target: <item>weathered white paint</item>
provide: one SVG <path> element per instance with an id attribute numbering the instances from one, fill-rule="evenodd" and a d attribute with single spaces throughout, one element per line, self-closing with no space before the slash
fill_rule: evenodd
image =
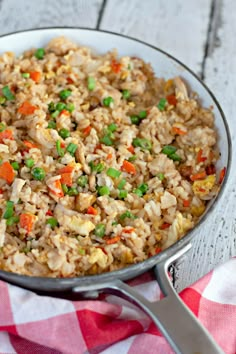
<path id="1" fill-rule="evenodd" d="M 210 16 L 211 3 L 214 2 L 215 6 L 211 32 L 208 45 L 209 51 L 205 63 L 205 80 L 215 94 L 222 106 L 228 119 L 234 140 L 236 129 L 233 124 L 233 120 L 236 113 L 235 102 L 236 82 L 236 53 L 234 35 L 236 28 L 234 17 L 236 10 L 236 2 L 232 0 L 201 0 L 197 1 L 181 0 L 149 0 L 145 1 L 131 0 L 107 0 L 103 15 L 101 19 L 100 28 L 132 36 L 161 48 L 172 54 L 184 62 L 197 73 L 201 74 Z M 193 242 L 193 249 L 178 268 L 178 279 L 176 283 L 178 289 L 182 289 L 206 273 L 215 266 L 236 253 L 236 195 L 233 177 L 231 177 L 226 193 L 211 218 L 204 226 Z M 71 26 L 78 26 L 95 28 L 98 22 L 99 14 L 103 0 L 52 0 L 48 1 L 44 0 L 37 1 L 29 0 L 0 0 L 0 34 L 18 30 L 36 27 Z M 234 158 L 232 172 L 236 167 Z"/>
<path id="2" fill-rule="evenodd" d="M 191 68 L 197 73 L 200 73 L 208 26 L 211 0 L 190 1 L 186 0 L 151 0 L 145 1 L 133 0 L 129 1 L 111 0 L 107 2 L 100 28 L 132 36 L 161 48 L 166 51 L 175 56 Z"/>
<path id="3" fill-rule="evenodd" d="M 2 34 L 14 31 L 25 29 L 46 27 L 61 26 L 96 27 L 99 10 L 103 0 L 70 0 L 68 1 L 60 0 L 0 0 L 0 34 Z"/>

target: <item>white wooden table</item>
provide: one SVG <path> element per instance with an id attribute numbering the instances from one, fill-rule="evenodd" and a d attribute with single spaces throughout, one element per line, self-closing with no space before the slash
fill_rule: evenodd
<path id="1" fill-rule="evenodd" d="M 148 0 L 144 1 L 134 0 L 18 0 L 0 0 L 0 35 L 9 32 L 38 27 L 69 26 L 94 28 L 108 30 L 137 38 L 161 48 L 175 56 L 186 64 L 201 77 L 215 94 L 225 113 L 230 126 L 232 138 L 234 145 L 236 128 L 234 124 L 236 113 L 236 48 L 235 44 L 236 24 L 235 18 L 236 0 Z M 224 262 L 236 253 L 236 196 L 233 173 L 236 167 L 235 150 L 234 148 L 231 176 L 225 193 L 214 213 L 194 241 L 193 247 L 184 263 L 180 265 L 176 271 L 176 288 L 180 290 L 198 279 L 218 264 Z"/>

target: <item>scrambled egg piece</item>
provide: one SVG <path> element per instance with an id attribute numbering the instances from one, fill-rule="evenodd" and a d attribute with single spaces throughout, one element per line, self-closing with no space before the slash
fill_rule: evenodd
<path id="1" fill-rule="evenodd" d="M 194 223 L 190 220 L 184 217 L 183 216 L 180 212 L 177 212 L 176 218 L 170 227 L 168 231 L 168 235 L 167 240 L 164 245 L 164 248 L 168 248 L 170 246 L 183 236 L 187 231 L 193 227 Z"/>
<path id="2" fill-rule="evenodd" d="M 209 175 L 209 176 L 204 179 L 205 180 L 200 180 L 194 181 L 192 188 L 195 195 L 199 196 L 200 197 L 206 196 L 211 191 L 215 184 L 216 178 L 216 176 L 214 175 Z"/>
<path id="3" fill-rule="evenodd" d="M 90 231 L 94 230 L 95 226 L 91 221 L 80 219 L 82 218 L 72 215 L 74 216 L 68 217 L 70 216 L 64 216 L 64 226 L 70 230 L 71 231 L 75 232 L 80 235 L 84 236 L 88 236 L 90 232 Z"/>
<path id="4" fill-rule="evenodd" d="M 106 254 L 99 248 L 94 248 L 91 252 L 90 257 L 89 255 L 88 261 L 90 264 L 94 264 L 97 263 L 101 268 L 105 268 L 107 264 L 107 260 L 108 258 Z"/>

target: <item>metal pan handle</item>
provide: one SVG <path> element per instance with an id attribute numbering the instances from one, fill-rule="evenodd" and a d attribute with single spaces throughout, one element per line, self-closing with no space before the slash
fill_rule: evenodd
<path id="1" fill-rule="evenodd" d="M 125 283 L 118 279 L 113 282 L 87 285 L 83 287 L 79 286 L 73 289 L 74 292 L 83 292 L 84 296 L 89 298 L 97 296 L 98 292 L 111 293 L 122 297 L 130 301 L 140 307 L 146 314 L 150 316 L 153 321 L 165 337 L 171 346 L 177 354 L 225 354 L 215 342 L 208 332 L 200 323 L 191 311 L 185 305 L 179 297 L 172 285 L 168 275 L 168 267 L 191 248 L 191 244 L 188 244 L 167 260 L 160 263 L 155 267 L 155 274 L 165 298 L 156 302 L 151 302 L 146 299 L 135 290 Z"/>

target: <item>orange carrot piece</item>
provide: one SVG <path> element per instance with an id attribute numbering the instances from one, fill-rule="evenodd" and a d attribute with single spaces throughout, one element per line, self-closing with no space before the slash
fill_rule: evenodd
<path id="1" fill-rule="evenodd" d="M 46 213 L 47 216 L 53 216 L 53 212 L 50 210 L 49 209 Z"/>
<path id="2" fill-rule="evenodd" d="M 102 144 L 99 144 L 95 147 L 94 152 L 95 154 L 98 149 L 101 150 L 102 150 Z"/>
<path id="3" fill-rule="evenodd" d="M 125 159 L 121 168 L 122 171 L 132 174 L 136 174 L 136 169 L 134 165 L 128 161 L 126 160 Z"/>
<path id="4" fill-rule="evenodd" d="M 31 105 L 31 103 L 27 101 L 26 101 L 24 102 L 23 102 L 21 106 L 18 108 L 18 112 L 24 115 L 29 115 L 34 113 L 37 108 L 36 106 Z"/>
<path id="5" fill-rule="evenodd" d="M 26 147 L 30 149 L 34 148 L 38 148 L 39 147 L 35 144 L 27 140 L 24 140 L 23 142 Z"/>
<path id="6" fill-rule="evenodd" d="M 121 237 L 122 236 L 117 236 L 110 239 L 107 239 L 106 241 L 106 245 L 107 243 L 108 245 L 116 243 L 120 241 Z"/>
<path id="7" fill-rule="evenodd" d="M 87 214 L 93 215 L 97 215 L 98 213 L 98 212 L 94 207 L 90 206 L 89 206 L 87 210 Z"/>
<path id="8" fill-rule="evenodd" d="M 226 172 L 226 167 L 225 167 L 220 171 L 219 180 L 219 184 L 221 184 L 225 176 Z"/>
<path id="9" fill-rule="evenodd" d="M 14 170 L 10 163 L 7 161 L 0 166 L 0 178 L 4 179 L 8 184 L 11 184 L 13 182 L 15 174 L 14 175 Z"/>
<path id="10" fill-rule="evenodd" d="M 132 228 L 124 229 L 123 228 L 123 232 L 129 234 L 133 232 L 134 230 L 135 232 L 135 228 L 131 227 Z"/>
<path id="11" fill-rule="evenodd" d="M 57 189 L 57 191 L 55 191 L 50 188 L 49 187 L 50 192 L 58 197 L 59 197 L 59 198 L 64 196 L 64 193 L 62 189 L 61 182 L 60 180 L 56 180 L 54 183 L 55 189 Z"/>
<path id="12" fill-rule="evenodd" d="M 127 148 L 127 149 L 130 153 L 134 154 L 135 151 L 133 146 L 132 145 Z"/>
<path id="13" fill-rule="evenodd" d="M 70 112 L 64 109 L 60 112 L 60 116 L 63 115 L 70 117 L 68 116 L 70 116 Z"/>
<path id="14" fill-rule="evenodd" d="M 111 159 L 113 156 L 110 152 L 107 156 L 107 159 Z"/>
<path id="15" fill-rule="evenodd" d="M 166 229 L 170 227 L 170 224 L 168 223 L 163 223 L 160 227 L 161 231 L 162 230 Z"/>
<path id="16" fill-rule="evenodd" d="M 30 72 L 30 78 L 37 83 L 40 81 L 41 77 L 41 73 L 38 71 L 34 71 Z"/>
<path id="17" fill-rule="evenodd" d="M 174 95 L 168 95 L 166 98 L 169 104 L 175 106 L 176 106 L 177 102 L 176 96 Z"/>
<path id="18" fill-rule="evenodd" d="M 200 172 L 190 176 L 190 180 L 193 181 L 204 179 L 205 179 L 207 175 L 206 172 L 207 171 L 204 171 Z"/>
<path id="19" fill-rule="evenodd" d="M 58 174 L 68 173 L 72 173 L 74 169 L 74 167 L 69 165 L 66 166 L 58 170 Z"/>
<path id="20" fill-rule="evenodd" d="M 121 70 L 122 65 L 115 60 L 112 60 L 111 65 L 112 71 L 115 73 L 119 73 Z"/>
<path id="21" fill-rule="evenodd" d="M 4 131 L 0 132 L 0 143 L 2 143 L 4 139 L 14 140 L 13 133 L 13 131 L 9 129 L 5 129 Z"/>
<path id="22" fill-rule="evenodd" d="M 183 200 L 183 206 L 185 207 L 189 207 L 190 205 L 190 200 Z"/>
<path id="23" fill-rule="evenodd" d="M 28 233 L 32 230 L 35 219 L 35 216 L 31 214 L 24 213 L 20 215 L 20 227 L 25 229 L 27 232 Z"/>
<path id="24" fill-rule="evenodd" d="M 88 126 L 83 130 L 83 134 L 87 136 L 87 134 L 88 136 L 92 128 L 90 125 Z"/>
<path id="25" fill-rule="evenodd" d="M 61 184 L 64 184 L 70 187 L 72 186 L 73 182 L 72 178 L 72 174 L 70 173 L 65 173 L 61 174 Z"/>
<path id="26" fill-rule="evenodd" d="M 186 135 L 187 133 L 188 132 L 180 129 L 181 128 L 176 127 L 172 127 L 172 129 L 175 134 L 182 135 Z"/>
<path id="27" fill-rule="evenodd" d="M 197 154 L 197 163 L 203 162 L 207 160 L 207 157 L 203 157 L 202 154 L 203 154 L 203 150 L 201 149 L 200 149 Z"/>

